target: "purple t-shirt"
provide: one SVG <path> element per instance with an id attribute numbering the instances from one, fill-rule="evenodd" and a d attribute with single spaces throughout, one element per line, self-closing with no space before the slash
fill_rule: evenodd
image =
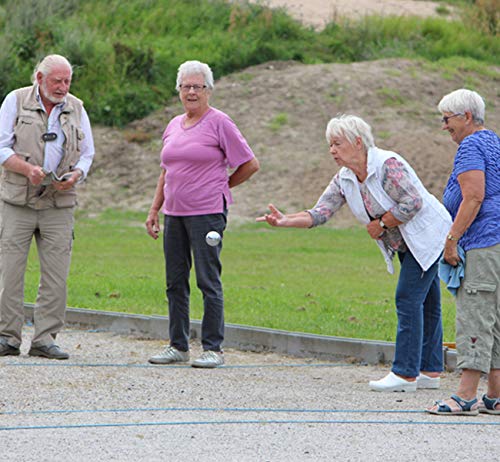
<path id="1" fill-rule="evenodd" d="M 233 202 L 228 183 L 228 168 L 235 168 L 255 157 L 253 152 L 231 118 L 221 111 L 211 107 L 195 125 L 184 129 L 183 121 L 186 115 L 180 115 L 172 119 L 166 128 L 162 137 L 163 143 L 161 154 L 161 167 L 166 170 L 165 179 L 163 213 L 176 216 L 187 216 L 220 213 L 224 210 L 224 199 L 227 206 Z"/>

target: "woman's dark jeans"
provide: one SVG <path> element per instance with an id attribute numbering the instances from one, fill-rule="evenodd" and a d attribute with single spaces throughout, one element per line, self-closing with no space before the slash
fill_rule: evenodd
<path id="1" fill-rule="evenodd" d="M 190 330 L 189 309 L 190 290 L 189 279 L 193 255 L 195 268 L 197 284 L 203 295 L 204 309 L 201 331 L 203 350 L 220 351 L 224 336 L 224 311 L 223 292 L 221 278 L 222 267 L 220 259 L 220 255 L 222 248 L 222 241 L 216 246 L 212 247 L 206 243 L 205 236 L 210 231 L 216 231 L 222 236 L 226 226 L 226 213 L 192 216 L 165 216 L 164 225 L 164 251 L 166 263 L 166 278 L 167 288 L 166 292 L 169 306 L 169 326 L 170 344 L 181 351 L 188 351 Z"/>

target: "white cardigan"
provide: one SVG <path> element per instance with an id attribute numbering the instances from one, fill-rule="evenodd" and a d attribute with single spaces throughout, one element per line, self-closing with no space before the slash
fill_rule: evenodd
<path id="1" fill-rule="evenodd" d="M 404 240 L 410 251 L 425 272 L 438 258 L 443 250 L 446 237 L 452 224 L 451 217 L 445 208 L 433 195 L 428 192 L 410 165 L 399 154 L 374 147 L 369 149 L 367 164 L 368 175 L 365 181 L 366 186 L 377 202 L 387 211 L 397 205 L 382 188 L 382 166 L 387 159 L 394 158 L 403 163 L 409 172 L 413 183 L 423 199 L 423 206 L 411 220 L 398 226 Z M 340 186 L 347 203 L 355 216 L 361 223 L 368 224 L 370 219 L 363 202 L 358 181 L 355 174 L 349 168 L 343 167 L 339 172 Z M 390 254 L 379 240 L 375 241 L 380 248 L 385 259 L 389 273 L 394 274 L 394 268 Z"/>

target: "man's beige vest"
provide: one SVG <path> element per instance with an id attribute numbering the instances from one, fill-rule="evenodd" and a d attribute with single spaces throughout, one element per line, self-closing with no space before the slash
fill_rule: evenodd
<path id="1" fill-rule="evenodd" d="M 13 149 L 16 154 L 31 164 L 43 167 L 45 143 L 42 139 L 42 135 L 47 132 L 48 122 L 48 115 L 42 108 L 36 97 L 36 85 L 16 90 L 17 106 L 17 117 L 14 129 L 14 140 Z M 3 168 L 0 177 L 0 199 L 8 203 L 38 209 L 71 207 L 76 205 L 76 187 L 64 192 L 54 190 L 53 185 L 43 186 L 35 186 L 30 183 L 27 177 Z M 65 139 L 63 145 L 64 154 L 56 172 L 58 176 L 72 170 L 80 158 L 81 143 L 84 137 L 81 127 L 81 116 L 83 103 L 73 95 L 67 94 L 66 101 L 59 118 Z"/>

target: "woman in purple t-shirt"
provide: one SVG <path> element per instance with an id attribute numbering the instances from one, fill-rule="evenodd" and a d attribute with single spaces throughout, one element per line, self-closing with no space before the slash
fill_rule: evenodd
<path id="1" fill-rule="evenodd" d="M 449 265 L 456 266 L 460 261 L 458 245 L 465 251 L 465 273 L 457 293 L 457 322 L 456 327 L 457 367 L 463 370 L 457 393 L 444 401 L 439 401 L 427 411 L 433 414 L 456 415 L 476 415 L 480 412 L 500 415 L 500 196 L 500 139 L 496 133 L 484 127 L 485 104 L 480 95 L 473 91 L 462 89 L 445 95 L 437 107 L 442 114 L 443 129 L 449 132 L 453 141 L 459 145 L 450 177 L 443 196 L 443 201 L 454 221 L 447 238 L 444 250 L 444 258 Z M 476 397 L 482 372 L 488 374 L 488 388 L 480 403 Z"/>
<path id="2" fill-rule="evenodd" d="M 154 364 L 165 364 L 189 361 L 189 300 L 190 294 L 189 279 L 193 254 L 198 286 L 203 294 L 204 310 L 201 333 L 202 356 L 191 364 L 195 367 L 213 368 L 224 364 L 224 356 L 221 348 L 224 336 L 223 292 L 222 288 L 220 254 L 223 244 L 209 245 L 205 236 L 211 231 L 215 231 L 222 237 L 226 225 L 227 207 L 233 202 L 230 189 L 249 179 L 259 168 L 259 164 L 248 144 L 230 117 L 209 105 L 209 99 L 214 86 L 212 71 L 207 64 L 196 61 L 187 61 L 179 67 L 176 87 L 185 110 L 184 114 L 174 117 L 167 126 L 162 137 L 161 170 L 151 208 L 146 223 L 148 234 L 156 240 L 160 233 L 159 212 L 164 213 L 164 251 L 166 262 L 166 279 L 169 308 L 169 328 L 170 344 L 159 354 L 151 357 L 148 361 Z M 228 169 L 235 169 L 229 176 Z"/>

